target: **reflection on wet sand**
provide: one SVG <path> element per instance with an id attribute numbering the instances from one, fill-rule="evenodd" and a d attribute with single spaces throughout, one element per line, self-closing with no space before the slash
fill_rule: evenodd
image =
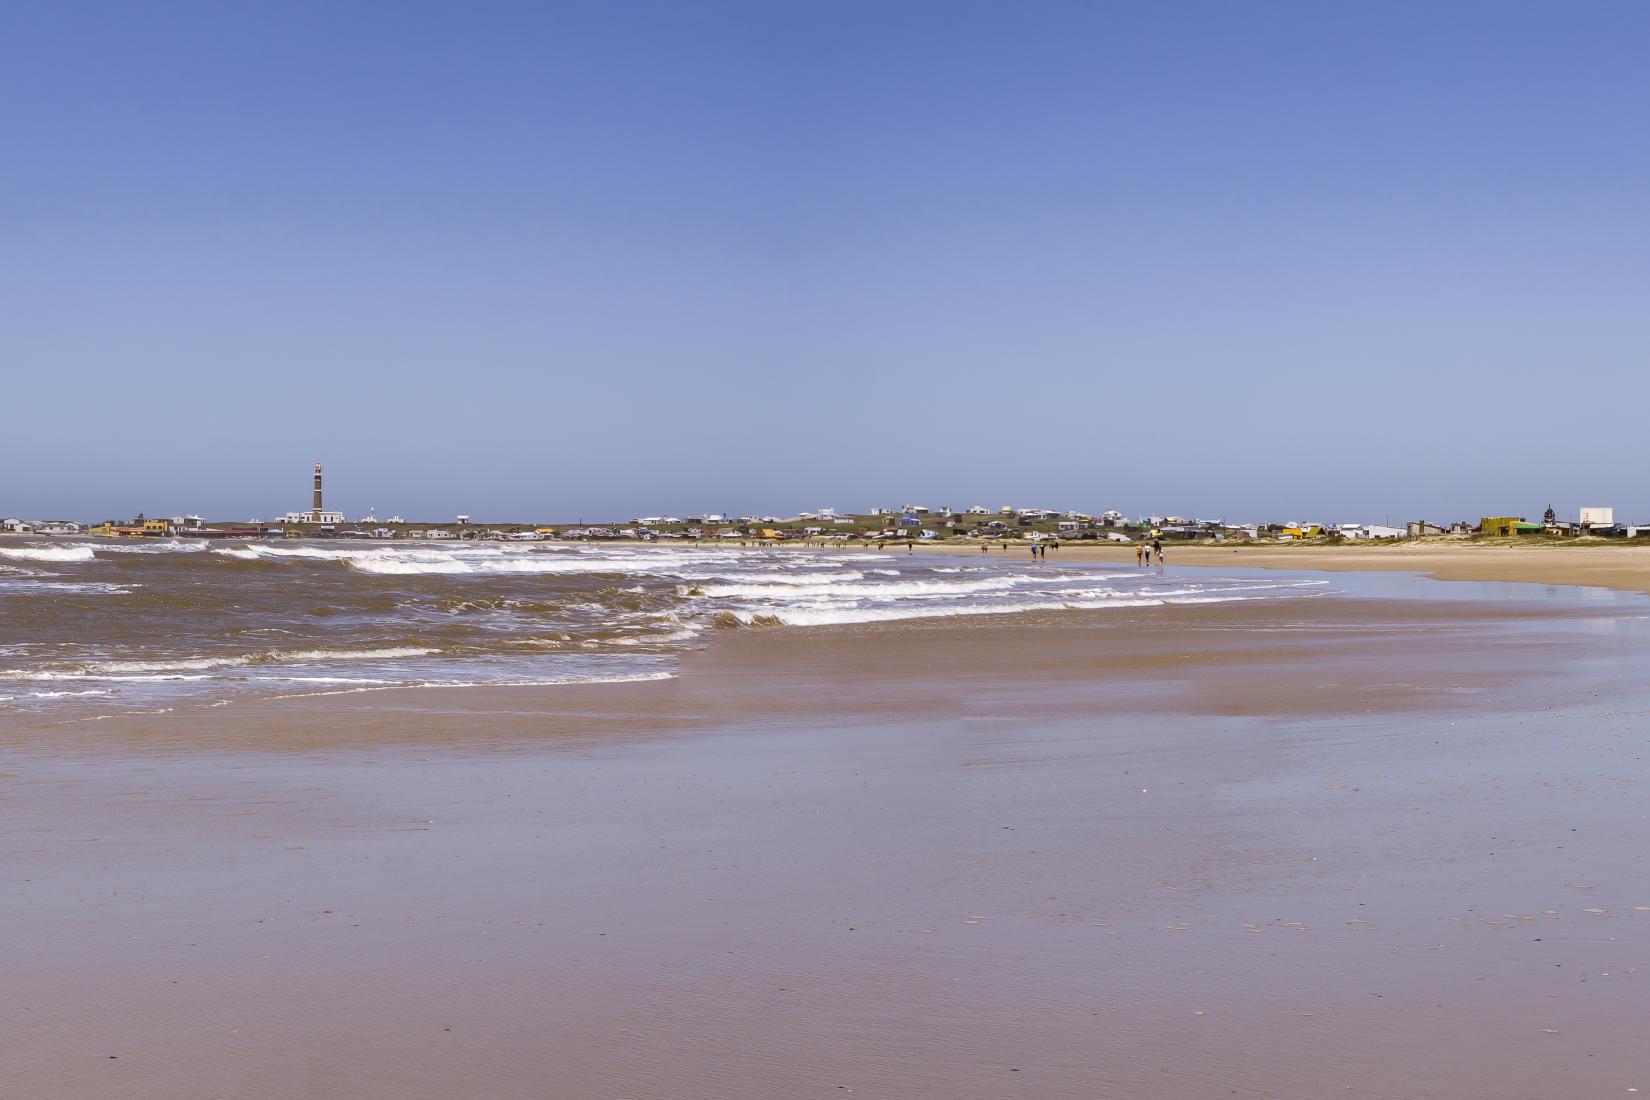
<path id="1" fill-rule="evenodd" d="M 687 659 L 676 681 L 547 689 L 399 690 L 87 724 L 11 728 L 1 757 L 0 822 L 8 872 L 0 1056 L 19 1095 L 665 1096 L 1177 1097 L 1210 1095 L 1432 1097 L 1609 1095 L 1641 1087 L 1650 891 L 1642 849 L 1646 704 L 1634 658 L 1646 635 L 1638 606 L 1350 598 L 1306 617 L 1286 604 L 1003 619 L 735 633 Z"/>

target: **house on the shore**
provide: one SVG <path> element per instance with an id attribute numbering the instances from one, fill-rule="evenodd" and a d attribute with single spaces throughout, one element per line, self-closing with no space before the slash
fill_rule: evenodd
<path id="1" fill-rule="evenodd" d="M 1613 507 L 1584 507 L 1580 508 L 1579 525 L 1584 532 L 1590 534 L 1613 534 L 1616 530 Z"/>
<path id="2" fill-rule="evenodd" d="M 1545 529 L 1542 524 L 1530 522 L 1520 516 L 1483 516 L 1477 529 L 1479 534 L 1486 537 L 1512 537 L 1539 534 Z"/>

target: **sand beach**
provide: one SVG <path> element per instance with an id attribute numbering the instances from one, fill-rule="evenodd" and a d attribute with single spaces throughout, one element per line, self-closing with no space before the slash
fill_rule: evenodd
<path id="1" fill-rule="evenodd" d="M 1437 579 L 1594 586 L 1650 593 L 1650 547 L 1620 540 L 1473 540 L 1428 539 L 1382 543 L 1325 544 L 1314 540 L 1295 544 L 1271 542 L 1222 545 L 1163 543 L 1169 565 L 1356 572 L 1377 571 L 1412 572 Z M 1062 542 L 1055 554 L 1060 560 L 1134 564 L 1135 546 L 1088 541 Z M 918 545 L 916 552 L 982 556 L 978 544 Z M 990 544 L 989 554 L 1027 554 L 1026 545 L 1010 542 L 1006 552 L 999 543 Z"/>
<path id="2" fill-rule="evenodd" d="M 6 1096 L 706 1097 L 1562 1097 L 1645 1089 L 1643 983 L 1650 970 L 1650 870 L 1643 851 L 1645 602 L 1634 595 L 1463 584 L 1366 574 L 1326 598 L 941 620 L 725 631 L 683 657 L 679 677 L 643 683 L 367 691 L 66 724 L 9 724 L 0 751 L 7 993 L 0 1006 Z"/>

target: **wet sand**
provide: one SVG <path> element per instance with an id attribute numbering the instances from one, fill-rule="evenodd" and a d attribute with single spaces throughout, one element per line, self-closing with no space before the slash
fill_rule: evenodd
<path id="1" fill-rule="evenodd" d="M 62 726 L 13 726 L 0 737 L 0 840 L 4 852 L 0 1096 L 729 1097 L 1573 1097 L 1649 1090 L 1650 879 L 1644 849 L 1647 741 L 1641 653 L 1650 631 L 1637 600 L 1449 600 L 1447 585 L 1431 598 L 1313 600 L 804 630 L 733 631 L 687 661 L 677 681 L 547 689 L 393 690 Z"/>

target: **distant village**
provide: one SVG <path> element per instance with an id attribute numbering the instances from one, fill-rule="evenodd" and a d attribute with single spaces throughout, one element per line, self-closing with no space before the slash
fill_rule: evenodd
<path id="1" fill-rule="evenodd" d="M 1385 542 L 1426 538 L 1636 538 L 1650 533 L 1650 524 L 1618 525 L 1612 507 L 1581 507 L 1576 520 L 1560 520 L 1550 505 L 1539 523 L 1517 516 L 1483 516 L 1476 525 L 1461 520 L 1447 525 L 1418 520 L 1404 524 L 1290 522 L 1239 524 L 1169 515 L 1126 517 L 1115 509 L 1099 513 L 1006 505 L 994 510 L 978 504 L 963 509 L 907 504 L 846 514 L 829 507 L 785 517 L 707 513 L 691 516 L 638 516 L 625 522 L 596 524 L 472 523 L 470 515 L 458 514 L 452 523 L 410 522 L 397 514 L 381 520 L 371 511 L 354 521 L 324 506 L 323 466 L 317 462 L 313 470 L 310 506 L 269 521 L 209 522 L 198 515 L 109 519 L 95 525 L 69 520 L 0 519 L 0 534 L 129 538 L 302 538 L 539 541 L 549 539 L 588 540 L 736 540 L 744 542 L 862 543 L 962 539 L 997 541 L 1172 540 L 1213 543 L 1258 541 Z"/>
<path id="2" fill-rule="evenodd" d="M 706 513 L 686 516 L 654 515 L 607 523 L 477 523 L 464 514 L 449 522 L 421 522 L 369 514 L 350 522 L 342 513 L 319 510 L 290 513 L 271 521 L 210 522 L 197 515 L 143 516 L 94 524 L 65 520 L 0 519 L 0 533 L 16 535 L 234 539 L 498 540 L 502 541 L 579 540 L 793 542 L 810 544 L 904 542 L 969 539 L 993 541 L 1174 540 L 1198 543 L 1284 542 L 1393 542 L 1418 539 L 1635 538 L 1650 535 L 1650 524 L 1624 525 L 1616 522 L 1611 507 L 1582 507 L 1576 520 L 1559 520 L 1550 507 L 1538 522 L 1519 516 L 1484 516 L 1477 522 L 1434 523 L 1415 519 L 1404 524 L 1309 522 L 1231 523 L 1169 515 L 1126 517 L 1116 510 L 1093 514 L 1081 511 L 1009 506 L 992 509 L 977 505 L 958 510 L 910 504 L 844 513 L 828 507 L 791 516 Z"/>

